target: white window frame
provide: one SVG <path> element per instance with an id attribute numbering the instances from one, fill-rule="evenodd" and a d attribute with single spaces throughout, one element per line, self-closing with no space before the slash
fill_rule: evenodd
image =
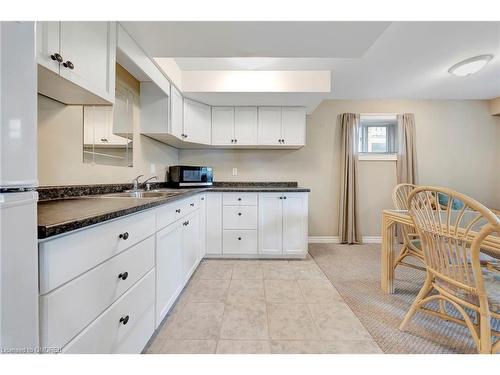
<path id="1" fill-rule="evenodd" d="M 393 153 L 387 153 L 365 152 L 358 152 L 358 160 L 363 161 L 397 161 L 397 151 Z M 377 117 L 381 119 L 385 119 L 389 118 L 392 120 L 396 117 L 397 119 L 397 114 L 391 113 L 367 113 L 365 114 L 360 114 L 360 124 L 362 117 Z M 399 138 L 400 137 L 396 136 L 396 143 L 399 142 Z M 398 143 L 395 148 L 398 148 Z M 359 147 L 359 141 L 358 143 L 358 149 Z"/>

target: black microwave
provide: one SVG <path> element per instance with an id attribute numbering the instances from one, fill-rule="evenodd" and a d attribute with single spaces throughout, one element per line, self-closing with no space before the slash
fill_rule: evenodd
<path id="1" fill-rule="evenodd" d="M 169 166 L 169 185 L 173 187 L 192 187 L 213 186 L 213 171 L 211 167 L 191 166 Z"/>

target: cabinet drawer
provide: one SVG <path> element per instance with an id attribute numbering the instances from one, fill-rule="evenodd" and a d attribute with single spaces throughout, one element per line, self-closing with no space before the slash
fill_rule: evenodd
<path id="1" fill-rule="evenodd" d="M 223 229 L 257 229 L 257 206 L 223 206 Z"/>
<path id="2" fill-rule="evenodd" d="M 171 203 L 165 206 L 161 207 L 156 210 L 157 220 L 157 230 L 160 230 L 174 222 L 179 219 L 185 216 L 199 208 L 200 202 L 200 195 L 196 195 L 191 197 Z"/>
<path id="3" fill-rule="evenodd" d="M 123 294 L 127 290 L 146 274 L 154 265 L 155 236 L 150 237 L 59 288 L 49 293 L 40 297 L 40 325 L 41 345 L 48 347 L 62 347 Z"/>
<path id="4" fill-rule="evenodd" d="M 257 193 L 224 193 L 223 196 L 223 205 L 257 205 Z"/>
<path id="5" fill-rule="evenodd" d="M 124 250 L 141 241 L 155 232 L 155 214 L 152 210 L 130 216 L 76 232 L 60 238 L 39 243 L 39 260 L 40 294 L 44 294 L 67 282 Z M 126 238 L 119 236 L 127 233 Z"/>
<path id="6" fill-rule="evenodd" d="M 154 331 L 154 317 L 155 279 L 154 270 L 151 270 L 146 276 L 137 283 L 84 330 L 73 340 L 63 348 L 63 353 L 123 353 L 137 354 L 142 351 Z M 128 320 L 125 325 L 120 320 L 128 316 Z"/>
<path id="7" fill-rule="evenodd" d="M 257 254 L 257 230 L 223 230 L 223 254 Z"/>

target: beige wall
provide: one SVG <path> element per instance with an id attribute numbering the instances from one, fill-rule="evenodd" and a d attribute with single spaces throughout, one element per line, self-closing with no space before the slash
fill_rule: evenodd
<path id="1" fill-rule="evenodd" d="M 179 164 L 197 164 L 214 166 L 215 180 L 260 181 L 280 181 L 287 180 L 298 181 L 300 185 L 311 188 L 309 229 L 311 236 L 338 236 L 339 169 L 340 133 L 336 120 L 338 114 L 344 112 L 367 113 L 394 113 L 415 112 L 417 129 L 417 148 L 419 167 L 420 183 L 447 186 L 468 194 L 491 206 L 500 206 L 499 178 L 500 144 L 500 118 L 491 116 L 488 101 L 413 101 L 393 100 L 367 101 L 329 100 L 322 103 L 307 119 L 307 145 L 300 150 L 180 150 Z M 395 162 L 379 161 L 361 161 L 360 166 L 360 227 L 364 236 L 380 236 L 380 209 L 392 206 L 391 191 L 396 182 Z M 232 176 L 232 167 L 238 167 L 238 176 Z"/>
<path id="2" fill-rule="evenodd" d="M 68 106 L 39 95 L 38 100 L 38 173 L 40 186 L 55 185 L 106 183 L 126 183 L 139 174 L 150 176 L 151 164 L 155 165 L 157 175 L 163 182 L 167 167 L 178 163 L 178 150 L 146 137 L 139 135 L 139 99 L 138 84 L 133 77 L 124 75 L 125 70 L 117 68 L 117 80 L 135 93 L 134 110 L 133 168 L 100 165 L 84 164 L 82 154 L 83 132 L 83 113 L 82 106 Z"/>

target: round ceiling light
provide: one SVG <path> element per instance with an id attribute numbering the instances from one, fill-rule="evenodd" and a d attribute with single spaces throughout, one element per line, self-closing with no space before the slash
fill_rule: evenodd
<path id="1" fill-rule="evenodd" d="M 483 68 L 493 57 L 493 55 L 488 54 L 486 55 L 482 55 L 473 57 L 462 61 L 452 66 L 448 71 L 450 73 L 462 77 L 470 75 L 477 72 Z"/>

